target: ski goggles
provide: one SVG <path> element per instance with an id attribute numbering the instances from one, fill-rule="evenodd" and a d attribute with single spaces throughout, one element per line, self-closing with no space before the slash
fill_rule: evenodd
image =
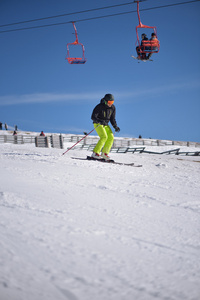
<path id="1" fill-rule="evenodd" d="M 106 101 L 107 105 L 112 106 L 114 102 L 114 100 L 109 100 L 111 101 Z"/>

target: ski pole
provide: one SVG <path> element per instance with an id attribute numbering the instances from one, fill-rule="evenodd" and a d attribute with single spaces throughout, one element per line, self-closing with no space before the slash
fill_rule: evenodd
<path id="1" fill-rule="evenodd" d="M 100 126 L 100 124 L 97 126 L 87 134 L 80 140 L 71 147 L 65 151 L 62 155 L 66 154 L 68 151 L 69 151 L 84 139 L 90 134 L 98 127 Z"/>

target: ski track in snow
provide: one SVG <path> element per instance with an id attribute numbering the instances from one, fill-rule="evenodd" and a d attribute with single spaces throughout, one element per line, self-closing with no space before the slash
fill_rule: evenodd
<path id="1" fill-rule="evenodd" d="M 144 165 L 142 168 L 105 164 L 93 161 L 72 160 L 70 156 L 85 157 L 89 152 L 74 150 L 61 157 L 62 150 L 36 148 L 31 145 L 16 145 L 2 144 L 0 148 L 0 172 L 1 176 L 0 191 L 0 300 L 89 300 L 135 300 L 198 300 L 200 295 L 200 262 L 199 258 L 200 248 L 200 201 L 199 197 L 200 187 L 200 157 L 178 157 L 174 155 L 112 154 L 114 160 L 124 162 L 133 162 Z"/>

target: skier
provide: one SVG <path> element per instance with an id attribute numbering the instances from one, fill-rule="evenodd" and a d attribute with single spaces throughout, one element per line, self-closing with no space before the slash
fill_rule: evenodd
<path id="1" fill-rule="evenodd" d="M 137 55 L 137 59 L 144 60 L 146 60 L 146 54 L 144 53 L 139 52 L 141 51 L 148 50 L 148 47 L 145 47 L 146 42 L 147 44 L 148 39 L 146 34 L 144 32 L 141 36 L 141 44 L 140 48 L 139 46 L 136 47 L 136 51 L 138 56 Z"/>
<path id="2" fill-rule="evenodd" d="M 151 36 L 150 41 L 152 48 L 153 51 L 158 51 L 159 42 L 157 38 L 155 33 L 152 33 Z M 150 59 L 153 53 L 152 52 L 148 54 L 147 59 L 147 60 Z"/>
<path id="3" fill-rule="evenodd" d="M 110 157 L 108 155 L 112 146 L 114 140 L 114 136 L 112 131 L 109 125 L 108 126 L 109 121 L 110 121 L 115 130 L 115 132 L 119 132 L 121 130 L 120 129 L 117 125 L 117 123 L 115 117 L 116 113 L 116 109 L 113 103 L 114 103 L 114 96 L 111 94 L 106 94 L 101 100 L 99 104 L 95 107 L 92 113 L 91 119 L 93 120 L 94 127 L 96 131 L 100 138 L 93 151 L 92 156 L 93 158 L 97 159 L 101 159 L 110 160 Z M 101 150 L 102 152 L 100 156 L 100 154 Z"/>

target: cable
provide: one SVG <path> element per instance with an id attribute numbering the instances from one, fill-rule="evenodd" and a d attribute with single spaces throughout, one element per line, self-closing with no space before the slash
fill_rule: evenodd
<path id="1" fill-rule="evenodd" d="M 72 21 L 69 21 L 65 22 L 51 24 L 41 25 L 29 27 L 13 29 L 2 31 L 0 31 L 0 33 L 4 33 L 18 31 L 33 29 L 54 26 L 62 25 L 72 23 Z M 137 10 L 133 11 L 119 13 L 107 15 L 82 19 L 74 21 L 75 22 L 80 22 L 93 20 L 98 19 L 112 17 L 127 14 L 138 12 L 136 11 Z M 181 5 L 188 4 L 196 2 L 199 2 L 200 0 L 194 0 L 190 1 L 173 4 L 171 4 L 160 6 L 143 9 L 140 9 L 140 11 L 146 11 L 150 10 L 163 8 L 175 6 Z M 146 0 L 142 0 L 144 1 Z"/>
<path id="2" fill-rule="evenodd" d="M 24 21 L 13 23 L 8 24 L 0 25 L 0 27 L 10 26 L 22 24 L 32 22 L 44 20 L 55 18 L 56 18 L 78 14 L 89 12 L 101 10 L 111 8 L 122 6 L 129 5 L 134 3 L 134 1 L 131 2 L 122 4 L 121 4 L 109 6 L 93 9 L 91 9 L 75 12 L 70 13 L 62 14 L 59 15 L 46 17 L 35 19 Z M 144 0 L 142 1 L 146 1 L 148 0 Z"/>
<path id="3" fill-rule="evenodd" d="M 116 5 L 109 6 L 93 9 L 91 9 L 75 12 L 63 14 L 52 16 L 46 17 L 35 19 L 24 21 L 12 23 L 8 24 L 0 25 L 0 27 L 10 26 L 22 24 L 32 22 L 44 20 L 55 18 L 57 18 L 71 15 L 84 13 L 89 12 L 101 10 L 106 9 L 122 6 L 129 5 L 133 5 L 131 4 L 136 3 L 136 1 L 134 1 L 130 2 Z M 139 0 L 139 2 L 142 2 L 147 1 L 149 0 Z"/>

